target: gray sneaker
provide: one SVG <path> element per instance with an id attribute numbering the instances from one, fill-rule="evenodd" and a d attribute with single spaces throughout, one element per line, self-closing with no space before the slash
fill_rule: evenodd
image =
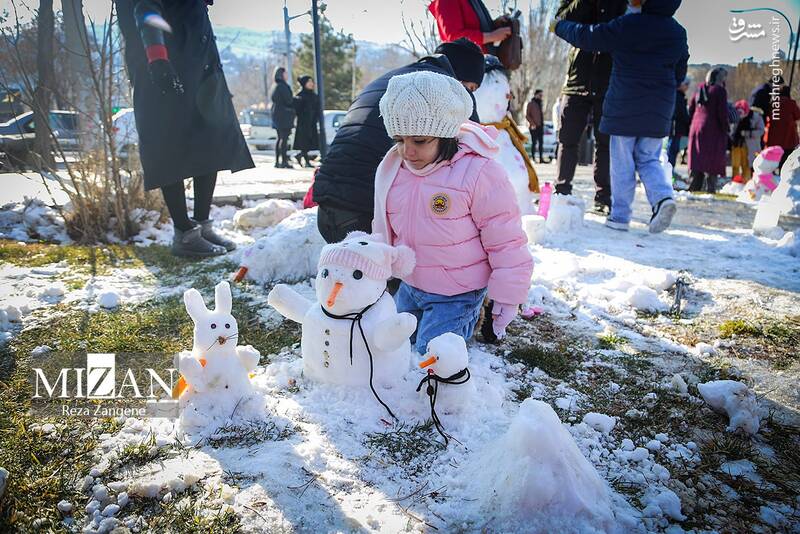
<path id="1" fill-rule="evenodd" d="M 195 221 L 201 226 L 201 234 L 203 238 L 213 244 L 224 247 L 229 252 L 236 249 L 236 244 L 232 241 L 217 234 L 213 228 L 213 220 L 209 219 L 204 221 Z"/>
<path id="2" fill-rule="evenodd" d="M 672 198 L 668 197 L 659 201 L 653 209 L 653 213 L 649 225 L 649 233 L 658 233 L 662 232 L 668 228 L 677 210 L 677 204 Z"/>
<path id="3" fill-rule="evenodd" d="M 211 243 L 203 237 L 201 233 L 202 229 L 201 226 L 197 226 L 185 232 L 175 228 L 172 246 L 171 250 L 173 255 L 187 257 L 208 257 L 222 255 L 226 253 L 225 247 Z"/>

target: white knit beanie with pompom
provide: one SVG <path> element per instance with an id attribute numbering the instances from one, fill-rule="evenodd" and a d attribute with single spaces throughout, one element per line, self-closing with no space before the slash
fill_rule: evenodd
<path id="1" fill-rule="evenodd" d="M 429 136 L 443 138 L 455 138 L 461 126 L 472 115 L 473 103 L 465 87 L 458 80 L 445 75 L 424 71 L 395 76 L 390 79 L 385 93 L 379 102 L 379 109 L 389 136 Z"/>

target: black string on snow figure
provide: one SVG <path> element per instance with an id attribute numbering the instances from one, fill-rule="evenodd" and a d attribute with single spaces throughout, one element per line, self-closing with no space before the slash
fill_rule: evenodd
<path id="1" fill-rule="evenodd" d="M 429 398 L 431 410 L 431 418 L 435 427 L 445 441 L 445 448 L 449 442 L 449 437 L 445 432 L 442 424 L 435 410 L 435 405 L 438 392 L 438 383 L 455 385 L 466 383 L 470 378 L 469 368 L 465 368 L 460 371 L 446 378 L 442 378 L 429 369 L 427 374 L 420 382 L 415 391 L 419 392 L 423 385 L 427 383 L 426 392 Z"/>
<path id="2" fill-rule="evenodd" d="M 336 315 L 331 313 L 322 306 L 320 306 L 324 314 L 330 318 L 341 320 L 351 320 L 349 347 L 351 366 L 353 361 L 353 343 L 355 326 L 358 325 L 359 330 L 367 351 L 369 358 L 370 368 L 369 383 L 371 391 L 380 404 L 386 409 L 388 413 L 394 420 L 398 419 L 388 406 L 379 396 L 373 385 L 373 377 L 374 371 L 373 356 L 362 326 L 361 321 L 365 313 L 377 303 L 383 295 L 383 292 L 378 300 L 364 308 L 360 311 L 342 315 Z"/>

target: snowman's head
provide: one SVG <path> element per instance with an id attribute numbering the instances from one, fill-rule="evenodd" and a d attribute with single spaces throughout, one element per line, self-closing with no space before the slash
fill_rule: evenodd
<path id="1" fill-rule="evenodd" d="M 784 152 L 783 148 L 779 146 L 770 146 L 761 151 L 754 160 L 753 167 L 757 174 L 771 174 L 779 165 Z"/>
<path id="2" fill-rule="evenodd" d="M 387 280 L 391 277 L 404 277 L 412 272 L 415 264 L 414 253 L 410 248 L 403 246 L 392 246 L 385 243 L 379 235 L 372 235 L 361 232 L 351 232 L 342 242 L 326 245 L 321 252 L 316 281 L 316 294 L 321 305 L 329 312 L 336 315 L 343 315 L 359 312 L 379 299 L 385 290 Z"/>
<path id="3" fill-rule="evenodd" d="M 499 122 L 504 118 L 508 109 L 509 97 L 511 93 L 509 80 L 506 74 L 501 69 L 492 69 L 485 74 L 482 84 L 473 94 L 475 98 L 478 115 L 482 123 Z"/>
<path id="4" fill-rule="evenodd" d="M 445 333 L 435 338 L 428 342 L 427 351 L 427 359 L 420 363 L 420 367 L 431 369 L 438 376 L 444 378 L 450 377 L 468 367 L 468 354 L 465 340 L 459 335 L 452 333 Z"/>
<path id="5" fill-rule="evenodd" d="M 194 331 L 193 338 L 194 348 L 203 356 L 217 352 L 233 350 L 237 346 L 238 330 L 237 322 L 231 314 L 232 306 L 232 299 L 230 287 L 228 281 L 223 281 L 215 286 L 215 308 L 212 312 L 206 307 L 202 295 L 194 288 L 187 290 L 184 294 L 185 307 L 194 324 Z"/>

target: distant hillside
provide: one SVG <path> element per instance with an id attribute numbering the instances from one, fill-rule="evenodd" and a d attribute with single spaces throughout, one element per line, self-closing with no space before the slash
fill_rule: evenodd
<path id="1" fill-rule="evenodd" d="M 285 39 L 283 31 L 258 31 L 235 27 L 217 26 L 214 31 L 217 38 L 217 44 L 220 51 L 224 55 L 231 54 L 241 58 L 263 59 L 283 55 L 285 51 Z M 368 41 L 357 41 L 357 64 L 369 65 L 373 63 L 386 61 L 388 52 L 393 56 L 399 55 L 401 64 L 411 61 L 411 56 L 392 45 L 380 44 Z M 300 45 L 300 39 L 303 34 L 292 32 L 292 44 L 295 49 Z"/>

